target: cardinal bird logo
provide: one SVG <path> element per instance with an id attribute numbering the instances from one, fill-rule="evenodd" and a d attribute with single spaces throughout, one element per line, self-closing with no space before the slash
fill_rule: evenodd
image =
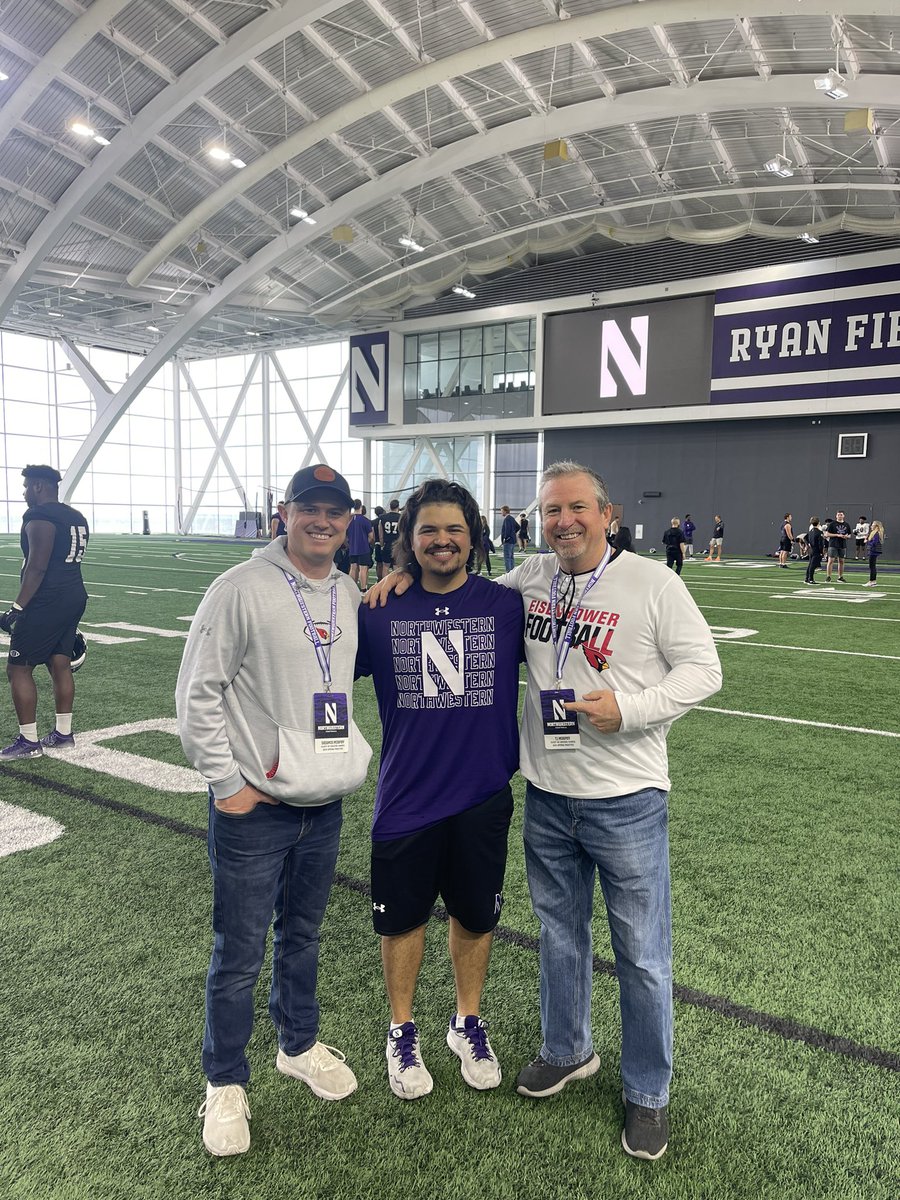
<path id="1" fill-rule="evenodd" d="M 320 644 L 325 645 L 329 645 L 329 627 L 321 624 L 316 624 L 315 628 L 319 638 Z M 334 637 L 335 642 L 340 638 L 342 630 L 336 626 Z M 312 641 L 308 628 L 303 631 L 308 641 Z"/>
<path id="2" fill-rule="evenodd" d="M 587 643 L 582 643 L 582 649 L 587 661 L 592 668 L 600 672 L 609 669 L 609 664 L 605 657 L 602 655 L 595 645 Z"/>

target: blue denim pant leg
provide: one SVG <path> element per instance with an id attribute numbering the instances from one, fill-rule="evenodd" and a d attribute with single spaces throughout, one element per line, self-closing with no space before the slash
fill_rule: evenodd
<path id="1" fill-rule="evenodd" d="M 526 853 L 533 904 L 542 924 L 541 992 L 545 1058 L 560 1065 L 579 1060 L 572 1048 L 589 1038 L 589 983 L 585 979 L 584 962 L 590 959 L 590 930 L 584 931 L 583 915 L 590 903 L 582 890 L 593 890 L 593 875 L 568 869 L 563 848 L 567 828 L 574 863 L 584 854 L 597 869 L 605 900 L 619 983 L 622 1030 L 622 1074 L 625 1096 L 634 1103 L 656 1108 L 667 1104 L 672 1065 L 673 1030 L 671 916 L 666 793 L 655 789 L 605 800 L 577 800 L 545 793 L 529 785 L 526 797 Z M 575 987 L 563 972 L 571 968 L 572 950 L 553 948 L 558 939 L 578 941 Z M 532 884 L 532 860 L 546 853 L 549 846 L 548 870 L 536 870 Z M 546 925 L 540 910 L 557 914 L 557 927 Z M 545 968 L 544 942 L 548 945 Z"/>
<path id="2" fill-rule="evenodd" d="M 543 791 L 527 783 L 524 819 L 524 844 L 528 883 L 534 912 L 540 922 L 540 992 L 543 1041 L 541 1056 L 556 1067 L 578 1064 L 592 1053 L 591 1002 L 593 967 L 591 923 L 593 910 L 595 864 L 578 841 L 569 801 L 564 797 Z"/>
<path id="3" fill-rule="evenodd" d="M 285 868 L 283 889 L 276 905 L 273 944 L 273 972 L 269 1002 L 269 1012 L 278 1033 L 279 1046 L 289 1055 L 301 1054 L 316 1042 L 319 1024 L 319 1007 L 316 996 L 320 933 L 338 856 L 342 813 L 341 800 L 324 806 L 302 809 L 302 828 Z"/>
<path id="4" fill-rule="evenodd" d="M 318 1013 L 315 997 L 318 956 L 318 930 L 332 882 L 339 841 L 341 803 L 313 809 L 261 804 L 245 817 L 225 816 L 210 805 L 208 844 L 214 884 L 213 921 L 214 943 L 206 987 L 206 1022 L 201 1063 L 209 1081 L 216 1084 L 246 1083 L 250 1073 L 245 1051 L 253 1029 L 254 989 L 264 958 L 267 932 L 275 914 L 276 929 L 271 1006 L 277 1005 L 279 1037 L 300 1033 L 306 1043 L 291 1053 L 306 1049 L 315 1041 Z M 302 903 L 308 907 L 294 929 L 284 917 Z"/>
<path id="5" fill-rule="evenodd" d="M 515 565 L 514 555 L 515 551 L 515 544 L 503 543 L 502 547 L 504 559 L 505 570 L 508 572 L 514 569 Z"/>

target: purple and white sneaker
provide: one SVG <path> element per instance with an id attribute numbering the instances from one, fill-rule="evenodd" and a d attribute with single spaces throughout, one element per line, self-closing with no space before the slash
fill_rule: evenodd
<path id="1" fill-rule="evenodd" d="M 5 761 L 16 759 L 34 758 L 43 755 L 43 747 L 41 741 L 32 741 L 19 734 L 14 742 L 0 751 L 0 759 Z"/>
<path id="2" fill-rule="evenodd" d="M 54 749 L 70 749 L 75 747 L 75 739 L 74 734 L 64 735 L 54 728 L 47 736 L 42 739 L 40 744 L 45 748 Z"/>

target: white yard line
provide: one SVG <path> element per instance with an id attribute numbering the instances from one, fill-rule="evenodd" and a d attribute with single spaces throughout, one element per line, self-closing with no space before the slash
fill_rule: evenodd
<path id="1" fill-rule="evenodd" d="M 814 728 L 856 733 L 900 739 L 900 732 L 888 731 L 809 720 L 714 707 L 707 705 L 697 705 L 693 711 L 699 711 L 789 724 L 806 726 Z"/>
<path id="2" fill-rule="evenodd" d="M 842 610 L 834 609 L 830 611 L 824 608 L 814 612 L 801 610 L 756 609 L 739 606 L 732 606 L 708 604 L 697 604 L 701 610 L 724 611 L 765 615 L 782 615 L 812 617 L 820 618 L 825 617 L 832 617 L 841 621 L 855 620 L 894 623 L 900 623 L 900 618 L 881 617 L 847 614 Z"/>
<path id="3" fill-rule="evenodd" d="M 716 647 L 727 646 L 754 646 L 779 650 L 862 657 L 895 661 L 900 661 L 900 656 L 817 647 L 808 647 L 762 643 L 749 640 L 744 640 L 736 638 L 716 638 Z"/>

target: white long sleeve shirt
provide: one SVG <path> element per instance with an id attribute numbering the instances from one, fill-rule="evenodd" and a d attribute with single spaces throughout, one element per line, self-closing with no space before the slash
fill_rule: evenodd
<path id="1" fill-rule="evenodd" d="M 579 713 L 580 749 L 546 750 L 539 692 L 556 688 L 556 655 L 550 627 L 550 584 L 558 562 L 554 554 L 536 555 L 498 581 L 520 592 L 525 608 L 525 645 L 528 679 L 521 729 L 521 771 L 528 780 L 543 790 L 579 798 L 609 798 L 652 787 L 669 790 L 666 735 L 673 721 L 722 687 L 721 666 L 709 627 L 679 576 L 660 564 L 623 551 L 614 558 L 581 605 L 561 687 L 574 689 L 576 699 L 606 687 L 613 690 L 623 719 L 620 732 L 602 735 Z M 590 575 L 575 575 L 575 600 L 579 598 Z M 569 611 L 558 615 L 558 628 L 564 631 Z M 560 602 L 569 576 L 560 574 Z"/>

